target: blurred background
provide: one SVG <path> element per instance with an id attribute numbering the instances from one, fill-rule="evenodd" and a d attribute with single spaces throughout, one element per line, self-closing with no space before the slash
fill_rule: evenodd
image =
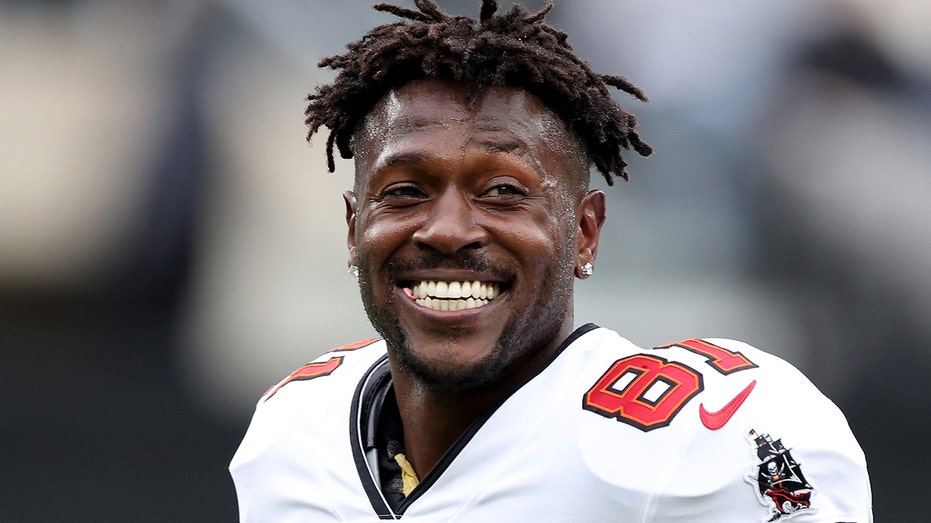
<path id="1" fill-rule="evenodd" d="M 0 1 L 0 497 L 0 521 L 235 521 L 235 494 L 226 470 L 261 393 L 292 370 L 332 347 L 372 335 L 347 268 L 342 191 L 352 185 L 352 163 L 340 162 L 334 175 L 325 172 L 324 137 L 305 143 L 304 96 L 333 75 L 314 66 L 321 57 L 338 53 L 373 25 L 394 20 L 370 9 L 371 1 L 278 0 Z M 625 0 L 563 1 L 548 17 L 598 71 L 626 75 L 650 95 L 647 106 L 619 95 L 618 102 L 640 116 L 643 137 L 657 149 L 649 160 L 630 156 L 632 180 L 607 189 L 610 212 L 594 278 L 577 285 L 576 322 L 598 322 L 647 347 L 700 335 L 739 338 L 780 355 L 802 369 L 845 411 L 870 463 L 876 521 L 922 520 L 931 459 L 923 446 L 931 435 L 931 135 L 931 4 L 917 0 L 636 2 Z M 478 0 L 439 0 L 448 12 L 476 16 Z"/>

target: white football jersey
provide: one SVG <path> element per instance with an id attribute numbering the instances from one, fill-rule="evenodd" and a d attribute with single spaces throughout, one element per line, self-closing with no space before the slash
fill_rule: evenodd
<path id="1" fill-rule="evenodd" d="M 374 521 L 396 519 L 414 522 L 474 521 L 595 522 L 866 522 L 871 521 L 871 495 L 864 456 L 841 411 L 789 363 L 743 343 L 721 339 L 689 340 L 654 349 L 642 349 L 610 330 L 586 324 L 567 339 L 549 364 L 468 429 L 396 511 L 390 510 L 378 486 L 378 469 L 369 463 L 371 395 L 366 393 L 389 378 L 385 341 L 372 340 L 333 350 L 292 374 L 260 398 L 252 423 L 230 466 L 237 491 L 242 522 Z"/>

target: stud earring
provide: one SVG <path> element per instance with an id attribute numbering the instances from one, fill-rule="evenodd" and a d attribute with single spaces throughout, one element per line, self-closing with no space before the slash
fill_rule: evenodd
<path id="1" fill-rule="evenodd" d="M 585 277 L 589 277 L 593 275 L 593 265 L 591 262 L 587 262 L 581 266 L 580 269 L 581 275 Z"/>
<path id="2" fill-rule="evenodd" d="M 359 275 L 359 270 L 357 266 L 355 265 L 349 265 L 348 270 L 349 273 L 353 278 L 358 279 Z"/>

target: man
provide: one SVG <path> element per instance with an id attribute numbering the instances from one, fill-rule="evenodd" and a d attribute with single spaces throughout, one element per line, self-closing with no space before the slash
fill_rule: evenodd
<path id="1" fill-rule="evenodd" d="M 607 84 L 643 99 L 641 91 L 622 78 L 597 75 L 571 51 L 563 34 L 542 22 L 547 10 L 532 14 L 518 6 L 498 16 L 495 1 L 483 1 L 479 21 L 444 15 L 431 0 L 417 0 L 418 11 L 387 5 L 375 6 L 409 20 L 376 28 L 344 54 L 321 62 L 340 71 L 338 79 L 311 96 L 306 118 L 312 136 L 322 124 L 331 129 L 327 150 L 331 169 L 334 146 L 357 166 L 353 191 L 345 193 L 350 268 L 357 274 L 366 313 L 383 339 L 350 344 L 327 353 L 270 389 L 259 402 L 253 422 L 231 465 L 243 521 L 373 521 L 384 519 L 423 521 L 871 521 L 870 493 L 864 458 L 840 411 L 792 366 L 748 345 L 728 340 L 689 340 L 650 350 L 641 349 L 609 330 L 589 324 L 573 331 L 573 279 L 592 276 L 605 209 L 604 193 L 589 189 L 589 166 L 594 165 L 608 180 L 626 176 L 621 149 L 651 153 L 634 129 L 637 121 L 611 101 Z"/>

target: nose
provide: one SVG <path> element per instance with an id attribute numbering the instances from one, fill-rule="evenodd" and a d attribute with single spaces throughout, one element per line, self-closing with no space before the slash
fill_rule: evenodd
<path id="1" fill-rule="evenodd" d="M 413 239 L 416 244 L 430 248 L 444 255 L 452 255 L 461 250 L 479 248 L 487 244 L 487 232 L 483 227 L 476 223 L 477 211 L 469 200 L 468 195 L 464 194 L 455 187 L 450 187 L 441 194 L 428 209 L 426 219 L 413 234 Z"/>

